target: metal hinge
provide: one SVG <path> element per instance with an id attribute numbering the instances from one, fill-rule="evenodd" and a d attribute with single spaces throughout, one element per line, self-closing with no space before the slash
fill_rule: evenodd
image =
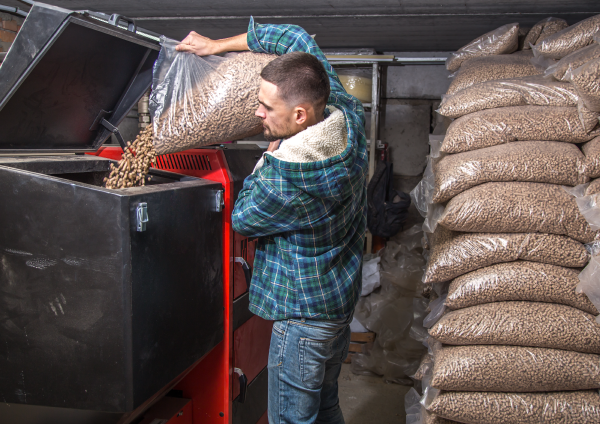
<path id="1" fill-rule="evenodd" d="M 145 202 L 141 202 L 143 203 L 138 204 L 136 208 L 137 225 L 136 228 L 138 232 L 142 232 L 146 230 L 146 225 L 149 220 L 148 218 L 147 207 L 147 203 Z"/>
<path id="2" fill-rule="evenodd" d="M 216 193 L 216 210 L 217 212 L 221 212 L 223 210 L 224 202 L 224 194 L 223 190 L 218 190 Z"/>

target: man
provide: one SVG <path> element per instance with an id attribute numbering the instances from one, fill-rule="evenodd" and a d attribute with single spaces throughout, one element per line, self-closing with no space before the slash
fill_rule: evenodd
<path id="1" fill-rule="evenodd" d="M 359 101 L 346 93 L 335 72 L 311 37 L 300 27 L 289 25 L 259 25 L 251 17 L 248 33 L 222 40 L 212 40 L 192 32 L 176 49 L 202 55 L 245 50 L 280 55 L 262 70 L 259 97 L 260 106 L 255 114 L 263 120 L 265 138 L 272 142 L 252 174 L 246 178 L 232 214 L 233 229 L 246 237 L 259 237 L 250 292 L 250 310 L 265 319 L 274 321 L 269 357 L 269 399 L 268 414 L 270 423 L 345 423 L 339 405 L 337 380 L 350 343 L 349 325 L 361 290 L 361 269 L 366 223 L 366 191 L 367 157 L 363 107 Z"/>

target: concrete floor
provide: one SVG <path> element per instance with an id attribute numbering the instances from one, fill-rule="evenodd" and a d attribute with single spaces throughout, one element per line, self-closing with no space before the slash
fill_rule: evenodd
<path id="1" fill-rule="evenodd" d="M 341 374 L 338 380 L 340 404 L 343 412 L 346 424 L 405 424 L 404 397 L 410 387 L 393 384 L 388 384 L 380 377 L 356 375 L 352 373 L 350 364 L 343 364 Z"/>

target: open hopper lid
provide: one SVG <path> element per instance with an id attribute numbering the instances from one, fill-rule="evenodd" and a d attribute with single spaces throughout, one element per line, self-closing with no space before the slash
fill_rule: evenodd
<path id="1" fill-rule="evenodd" d="M 0 68 L 0 152 L 34 153 L 95 151 L 111 136 L 110 127 L 116 127 L 152 84 L 152 68 L 160 50 L 158 35 L 137 28 L 135 22 L 117 15 L 112 16 L 91 12 L 76 12 L 36 2 L 32 8 Z"/>

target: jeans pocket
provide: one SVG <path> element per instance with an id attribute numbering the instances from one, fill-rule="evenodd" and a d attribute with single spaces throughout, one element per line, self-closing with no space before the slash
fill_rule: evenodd
<path id="1" fill-rule="evenodd" d="M 332 357 L 334 344 L 339 336 L 322 341 L 305 338 L 301 338 L 299 344 L 299 351 L 300 371 L 303 384 L 309 389 L 316 389 L 322 385 L 325 376 L 326 366 L 326 362 Z"/>

